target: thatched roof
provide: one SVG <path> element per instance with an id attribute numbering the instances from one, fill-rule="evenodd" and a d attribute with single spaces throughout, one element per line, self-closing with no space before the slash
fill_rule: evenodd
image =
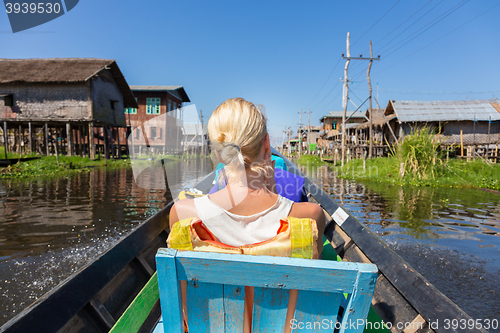
<path id="1" fill-rule="evenodd" d="M 113 76 L 123 95 L 125 107 L 137 107 L 136 101 L 128 85 L 115 60 L 111 59 L 81 58 L 53 58 L 49 59 L 0 59 L 0 84 L 13 83 L 69 83 L 84 82 L 90 79 L 104 69 L 108 69 Z"/>

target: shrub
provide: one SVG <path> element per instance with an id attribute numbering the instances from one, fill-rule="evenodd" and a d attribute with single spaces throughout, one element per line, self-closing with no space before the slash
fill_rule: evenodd
<path id="1" fill-rule="evenodd" d="M 411 134 L 407 135 L 392 152 L 393 157 L 400 163 L 404 163 L 404 171 L 403 178 L 432 179 L 442 172 L 443 166 L 439 150 L 440 142 L 436 135 L 427 127 L 412 129 Z"/>

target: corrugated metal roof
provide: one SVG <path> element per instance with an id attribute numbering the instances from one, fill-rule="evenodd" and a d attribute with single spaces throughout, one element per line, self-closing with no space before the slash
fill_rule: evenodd
<path id="1" fill-rule="evenodd" d="M 496 98 L 489 100 L 455 101 L 391 101 L 394 110 L 397 115 L 399 122 L 420 122 L 443 121 L 473 121 L 474 119 L 482 121 L 493 121 L 500 120 L 500 103 Z"/>
<path id="2" fill-rule="evenodd" d="M 343 116 L 343 111 L 330 111 L 329 114 L 326 115 L 322 117 L 320 121 L 321 121 L 325 118 L 342 118 Z M 359 110 L 353 113 L 353 111 L 347 111 L 346 114 L 346 118 L 348 118 L 351 114 L 353 115 L 349 118 L 364 118 L 365 112 Z"/>
<path id="3" fill-rule="evenodd" d="M 166 91 L 181 99 L 182 102 L 190 102 L 190 100 L 188 96 L 183 87 L 184 86 L 168 86 L 148 85 L 131 85 L 130 88 L 133 91 Z"/>
<path id="4" fill-rule="evenodd" d="M 181 86 L 164 86 L 144 85 L 130 85 L 130 89 L 134 91 L 166 91 L 175 90 L 183 87 Z"/>

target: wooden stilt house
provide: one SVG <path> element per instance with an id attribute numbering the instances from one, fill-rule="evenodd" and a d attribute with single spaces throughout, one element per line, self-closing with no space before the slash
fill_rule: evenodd
<path id="1" fill-rule="evenodd" d="M 113 154 L 115 142 L 119 147 L 118 127 L 126 127 L 124 108 L 137 108 L 137 103 L 128 85 L 115 60 L 88 58 L 58 58 L 56 59 L 0 59 L 0 122 L 2 134 L 0 140 L 6 151 L 23 153 L 36 152 L 47 155 L 58 153 L 70 155 L 84 155 L 94 158 L 98 149 Z"/>

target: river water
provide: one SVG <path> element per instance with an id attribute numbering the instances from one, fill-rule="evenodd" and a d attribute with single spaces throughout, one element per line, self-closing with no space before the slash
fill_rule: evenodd
<path id="1" fill-rule="evenodd" d="M 113 244 L 167 204 L 163 190 L 150 190 L 139 187 L 135 182 L 131 168 L 111 169 L 96 168 L 88 172 L 83 172 L 66 178 L 23 181 L 0 180 L 0 326 L 23 309 L 94 258 L 105 251 Z M 184 161 L 166 163 L 167 173 L 178 177 L 169 177 L 169 184 L 174 194 L 183 188 L 193 186 L 212 170 L 210 159 L 191 159 Z"/>
<path id="2" fill-rule="evenodd" d="M 131 168 L 118 169 L 96 169 L 60 179 L 39 179 L 25 182 L 0 180 L 0 325 L 108 248 L 147 218 L 165 206 L 164 190 L 147 190 L 136 185 Z M 463 189 L 399 186 L 377 183 L 358 183 L 337 178 L 327 167 L 303 170 L 306 174 L 420 272 L 443 293 L 455 302 L 475 319 L 500 319 L 500 195 L 473 189 Z M 175 179 L 169 176 L 169 183 L 174 194 L 183 188 L 192 186 L 212 170 L 210 159 L 193 159 L 185 161 L 166 163 L 167 173 L 178 175 Z"/>
<path id="3" fill-rule="evenodd" d="M 470 315 L 473 319 L 496 320 L 496 329 L 492 327 L 489 332 L 499 332 L 500 309 L 500 194 L 476 189 L 464 189 L 433 187 L 400 186 L 374 182 L 356 182 L 338 178 L 328 167 L 310 168 L 301 167 L 302 171 L 318 184 L 338 202 L 422 274 L 444 294 Z"/>

